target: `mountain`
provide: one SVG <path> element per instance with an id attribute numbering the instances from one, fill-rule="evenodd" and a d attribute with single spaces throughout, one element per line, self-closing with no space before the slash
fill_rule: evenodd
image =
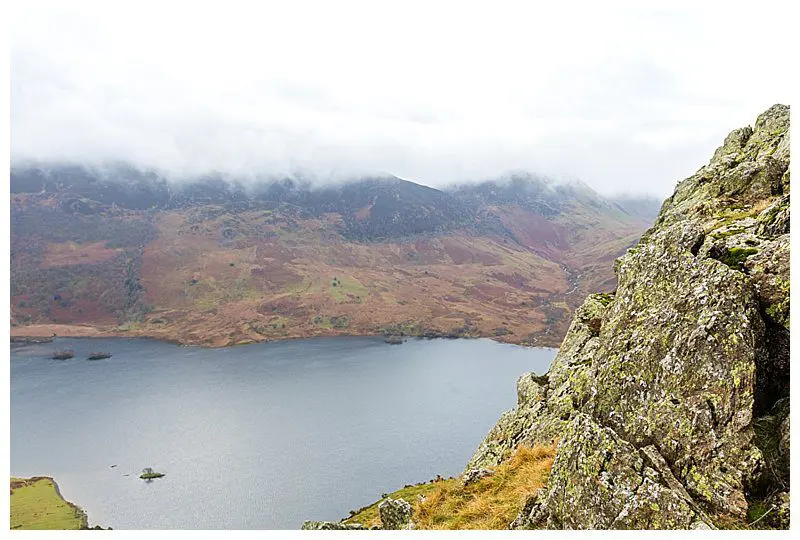
<path id="1" fill-rule="evenodd" d="M 759 116 L 754 125 L 731 132 L 706 166 L 679 184 L 672 196 L 665 201 L 653 227 L 615 263 L 618 285 L 614 292 L 589 295 L 578 309 L 553 364 L 545 375 L 523 374 L 517 382 L 518 407 L 503 414 L 473 455 L 461 479 L 414 486 L 414 494 L 427 493 L 426 501 L 396 499 L 411 488 L 391 495 L 378 505 L 384 527 L 399 526 L 393 517 L 402 509 L 402 527 L 429 523 L 431 514 L 453 524 L 479 507 L 484 514 L 498 510 L 485 505 L 488 496 L 520 510 L 515 520 L 502 524 L 514 529 L 634 529 L 789 528 L 789 508 L 790 177 L 789 107 L 777 104 Z M 369 506 L 335 528 L 351 528 L 368 514 Z M 304 528 L 329 528 L 325 523 L 307 522 Z M 527 484 L 521 484 L 516 469 L 527 471 Z"/>
<path id="2" fill-rule="evenodd" d="M 618 206 L 621 210 L 630 215 L 639 217 L 643 219 L 650 219 L 658 214 L 662 204 L 661 200 L 652 196 L 637 196 L 621 194 L 609 198 L 612 202 Z"/>
<path id="3" fill-rule="evenodd" d="M 559 185 L 545 178 L 524 174 L 439 190 L 390 176 L 355 178 L 348 182 L 318 186 L 300 177 L 240 179 L 214 174 L 183 180 L 168 179 L 157 172 L 117 163 L 99 167 L 52 163 L 28 163 L 11 169 L 11 265 L 12 335 L 117 335 L 150 336 L 184 343 L 219 346 L 283 338 L 343 334 L 454 336 L 490 336 L 507 342 L 557 345 L 566 331 L 569 315 L 589 290 L 614 288 L 613 259 L 634 243 L 655 216 L 634 214 L 579 183 Z"/>

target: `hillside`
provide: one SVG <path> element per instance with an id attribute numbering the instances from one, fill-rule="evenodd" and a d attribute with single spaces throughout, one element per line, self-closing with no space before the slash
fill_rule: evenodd
<path id="1" fill-rule="evenodd" d="M 567 329 L 569 316 L 589 290 L 614 290 L 613 259 L 625 251 L 652 221 L 636 207 L 602 197 L 581 183 L 561 185 L 530 175 L 517 175 L 492 181 L 437 190 L 393 177 L 365 178 L 318 187 L 298 178 L 258 178 L 245 181 L 215 175 L 178 181 L 120 163 L 100 169 L 61 164 L 27 164 L 11 171 L 11 261 L 12 335 L 116 335 L 151 336 L 191 344 L 220 346 L 283 338 L 344 334 L 393 334 L 439 336 L 487 336 L 514 343 L 558 345 Z"/>
<path id="2" fill-rule="evenodd" d="M 45 477 L 37 477 L 24 479 L 11 477 L 10 482 L 10 530 L 71 530 L 88 529 L 87 517 L 84 511 L 75 505 L 64 500 L 55 481 L 51 478 Z"/>
<path id="3" fill-rule="evenodd" d="M 678 185 L 673 195 L 665 201 L 654 226 L 615 264 L 618 286 L 613 293 L 589 295 L 579 308 L 555 360 L 546 374 L 523 373 L 517 383 L 518 407 L 503 414 L 472 457 L 453 495 L 444 495 L 444 483 L 416 488 L 438 498 L 400 500 L 402 489 L 378 504 L 383 528 L 429 527 L 429 506 L 449 506 L 451 514 L 437 523 L 465 523 L 469 509 L 487 499 L 481 488 L 493 475 L 513 476 L 520 451 L 557 445 L 545 483 L 521 489 L 500 486 L 493 493 L 494 498 L 516 502 L 516 517 L 501 524 L 514 529 L 650 529 L 789 528 L 789 329 L 789 231 L 790 227 L 789 106 L 775 105 L 758 117 L 754 126 L 733 130 L 706 165 Z M 306 522 L 304 528 L 358 528 L 357 520 L 371 517 L 368 506 L 343 523 Z M 464 499 L 454 506 L 452 497 Z"/>

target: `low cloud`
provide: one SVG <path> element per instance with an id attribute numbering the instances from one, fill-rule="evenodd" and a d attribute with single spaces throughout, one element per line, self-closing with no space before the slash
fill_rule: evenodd
<path id="1" fill-rule="evenodd" d="M 528 3 L 476 9 L 460 5 L 447 8 L 406 2 L 379 6 L 368 3 L 224 3 L 213 9 L 204 5 L 138 2 L 125 6 L 77 3 L 18 2 L 11 27 L 11 162 L 33 159 L 96 162 L 120 159 L 178 176 L 215 171 L 246 176 L 308 170 L 321 179 L 380 171 L 434 186 L 481 179 L 520 169 L 551 175 L 579 177 L 601 192 L 670 193 L 675 183 L 700 167 L 729 130 L 749 123 L 771 104 L 789 99 L 788 17 L 775 17 L 768 1 L 755 10 L 739 5 L 715 11 L 686 4 L 666 10 L 581 6 L 523 9 Z M 769 50 L 761 48 L 753 32 L 770 31 Z"/>

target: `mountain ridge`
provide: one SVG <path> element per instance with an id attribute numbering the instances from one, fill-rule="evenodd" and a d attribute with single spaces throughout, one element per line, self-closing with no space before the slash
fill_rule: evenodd
<path id="1" fill-rule="evenodd" d="M 396 178 L 362 178 L 355 182 L 319 187 L 289 179 L 260 184 L 231 183 L 220 177 L 203 177 L 192 183 L 174 184 L 159 176 L 129 168 L 110 180 L 83 167 L 14 169 L 11 176 L 12 206 L 12 334 L 66 330 L 47 325 L 88 325 L 124 335 L 146 335 L 197 344 L 220 345 L 338 333 L 482 336 L 520 343 L 556 344 L 565 331 L 566 314 L 576 306 L 575 296 L 581 287 L 611 285 L 611 257 L 628 247 L 649 223 L 581 185 L 561 186 L 535 176 L 438 190 Z M 486 301 L 492 307 L 488 316 L 480 306 Z"/>

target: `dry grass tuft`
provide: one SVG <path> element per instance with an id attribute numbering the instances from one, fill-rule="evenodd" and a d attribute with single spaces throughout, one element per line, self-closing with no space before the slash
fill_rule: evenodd
<path id="1" fill-rule="evenodd" d="M 544 486 L 552 466 L 555 450 L 555 446 L 536 446 L 532 447 L 520 447 L 511 458 L 499 466 L 493 474 L 465 487 L 456 481 L 442 483 L 422 502 L 417 503 L 415 510 L 415 519 L 420 529 L 506 529 L 521 510 L 527 496 Z"/>
<path id="2" fill-rule="evenodd" d="M 537 446 L 531 447 L 521 447 L 507 460 L 498 467 L 492 475 L 485 477 L 465 487 L 458 478 L 445 479 L 402 489 L 388 496 L 392 498 L 403 498 L 414 506 L 414 521 L 418 529 L 475 529 L 479 530 L 504 529 L 517 517 L 527 497 L 546 484 L 555 454 L 555 446 Z M 377 502 L 357 513 L 347 520 L 348 523 L 361 523 L 368 526 L 379 525 Z"/>

